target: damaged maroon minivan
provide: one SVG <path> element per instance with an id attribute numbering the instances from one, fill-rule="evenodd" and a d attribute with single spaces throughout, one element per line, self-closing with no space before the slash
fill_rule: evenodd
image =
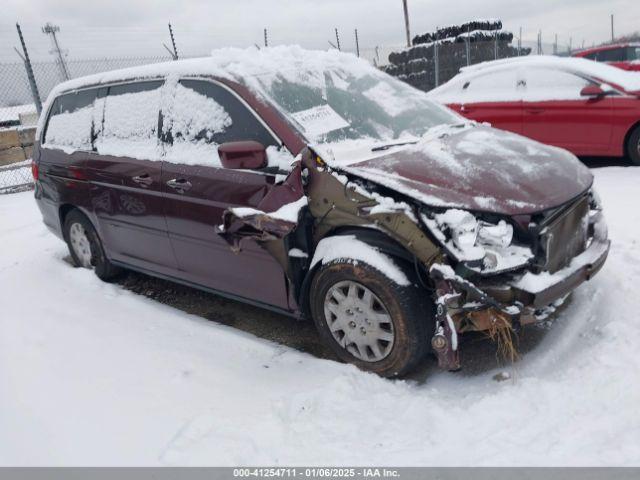
<path id="1" fill-rule="evenodd" d="M 306 51 L 296 47 L 278 47 L 259 50 L 222 50 L 207 58 L 171 62 L 100 74 L 63 83 L 52 92 L 41 115 L 34 158 L 35 196 L 46 225 L 67 243 L 75 265 L 92 269 L 105 281 L 127 268 L 189 285 L 300 318 L 312 318 L 322 336 L 342 360 L 387 377 L 406 374 L 432 350 L 443 369 L 460 369 L 458 337 L 466 332 L 481 331 L 507 342 L 514 332 L 549 315 L 578 285 L 591 278 L 603 265 L 609 249 L 606 226 L 590 172 L 568 152 L 466 120 L 446 108 L 431 102 L 425 94 L 371 67 L 367 62 L 339 52 Z"/>

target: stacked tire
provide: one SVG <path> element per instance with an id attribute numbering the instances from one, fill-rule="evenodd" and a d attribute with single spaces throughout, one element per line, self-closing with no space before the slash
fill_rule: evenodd
<path id="1" fill-rule="evenodd" d="M 437 38 L 439 74 L 439 84 L 444 83 L 455 76 L 461 68 L 467 65 L 467 38 L 469 43 L 470 64 L 495 60 L 497 41 L 498 58 L 504 58 L 518 56 L 518 49 L 510 45 L 513 40 L 513 33 L 506 31 L 502 31 L 502 22 L 498 20 L 479 20 L 439 29 L 435 32 L 427 33 L 414 37 L 412 47 L 396 52 L 392 52 L 389 56 L 389 64 L 383 69 L 389 74 L 396 77 L 417 88 L 426 91 L 435 88 L 435 47 Z M 531 49 L 522 49 L 520 55 L 526 55 L 530 54 Z"/>

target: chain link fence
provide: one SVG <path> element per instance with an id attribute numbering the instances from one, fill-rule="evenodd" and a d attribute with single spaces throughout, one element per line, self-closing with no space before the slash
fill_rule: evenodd
<path id="1" fill-rule="evenodd" d="M 29 159 L 24 161 L 4 166 L 0 166 L 0 194 L 9 193 L 14 193 L 29 190 L 33 188 L 33 182 Z"/>
<path id="2" fill-rule="evenodd" d="M 26 66 L 22 61 L 11 63 L 0 63 L 0 194 L 21 191 L 32 187 L 32 178 L 29 164 L 31 156 L 38 116 L 32 88 L 29 81 Z M 108 58 L 84 59 L 80 60 L 70 59 L 65 60 L 65 67 L 70 79 L 107 71 L 170 60 L 167 56 Z M 43 102 L 55 86 L 66 79 L 65 69 L 56 61 L 41 62 L 31 62 L 37 88 L 40 98 Z"/>

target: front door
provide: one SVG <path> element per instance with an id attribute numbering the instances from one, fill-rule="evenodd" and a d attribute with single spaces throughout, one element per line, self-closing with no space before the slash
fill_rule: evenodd
<path id="1" fill-rule="evenodd" d="M 517 70 L 513 69 L 503 69 L 495 72 L 491 72 L 471 79 L 463 85 L 459 97 L 459 103 L 448 105 L 466 118 L 480 122 L 489 122 L 493 127 L 521 134 L 523 127 L 523 117 L 521 97 L 521 89 L 518 83 Z"/>
<path id="2" fill-rule="evenodd" d="M 182 80 L 175 87 L 174 102 L 163 115 L 166 127 L 163 136 L 166 140 L 162 177 L 164 193 L 164 211 L 168 230 L 182 278 L 191 282 L 234 295 L 286 309 L 289 305 L 286 280 L 283 268 L 269 253 L 252 240 L 243 241 L 241 253 L 233 253 L 228 244 L 218 233 L 224 211 L 231 207 L 256 207 L 276 182 L 276 171 L 254 171 L 225 169 L 221 166 L 217 151 L 218 144 L 231 141 L 254 140 L 266 146 L 278 146 L 276 139 L 243 103 L 225 86 L 205 80 Z"/>
<path id="3" fill-rule="evenodd" d="M 553 69 L 537 68 L 526 68 L 523 73 L 526 85 L 523 97 L 524 117 L 524 135 L 540 142 L 564 148 L 578 155 L 598 155 L 609 151 L 611 141 L 613 113 L 613 99 L 608 96 L 596 98 L 582 97 L 580 91 L 592 82 L 572 73 Z"/>

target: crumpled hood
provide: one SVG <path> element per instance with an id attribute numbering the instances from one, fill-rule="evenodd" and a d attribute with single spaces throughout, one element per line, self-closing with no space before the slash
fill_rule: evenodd
<path id="1" fill-rule="evenodd" d="M 559 206 L 576 197 L 592 185 L 593 177 L 587 168 L 572 154 L 562 149 L 550 147 L 518 135 L 478 124 L 466 124 L 459 126 L 441 126 L 430 130 L 417 144 L 405 147 L 398 147 L 388 154 L 340 167 L 344 170 L 413 198 L 427 205 L 449 207 L 511 215 L 533 213 Z"/>

